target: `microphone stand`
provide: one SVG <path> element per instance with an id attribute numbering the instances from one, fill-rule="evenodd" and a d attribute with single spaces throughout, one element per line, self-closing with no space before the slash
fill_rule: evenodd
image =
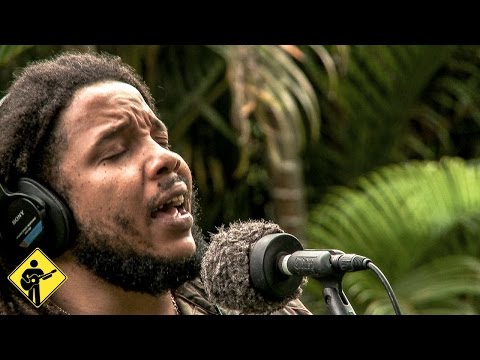
<path id="1" fill-rule="evenodd" d="M 325 302 L 328 309 L 331 315 L 356 315 L 355 311 L 349 302 L 342 288 L 341 281 L 344 274 L 339 274 L 326 277 L 314 277 L 319 281 L 320 281 L 324 288 L 323 293 Z"/>

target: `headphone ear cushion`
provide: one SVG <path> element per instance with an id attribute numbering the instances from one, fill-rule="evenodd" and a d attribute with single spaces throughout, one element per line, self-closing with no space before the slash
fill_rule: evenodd
<path id="1" fill-rule="evenodd" d="M 36 181 L 30 178 L 23 177 L 18 180 L 17 188 L 18 192 L 36 197 L 44 201 L 46 209 L 45 222 L 45 235 L 42 241 L 42 249 L 52 256 L 59 255 L 69 248 L 72 241 L 73 223 L 73 217 L 70 210 L 57 195 Z"/>

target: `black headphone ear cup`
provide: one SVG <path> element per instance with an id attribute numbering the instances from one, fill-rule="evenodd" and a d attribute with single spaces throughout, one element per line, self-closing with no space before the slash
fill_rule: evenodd
<path id="1" fill-rule="evenodd" d="M 23 177 L 18 180 L 17 189 L 18 192 L 33 196 L 38 198 L 45 202 L 46 211 L 45 220 L 45 233 L 39 247 L 44 251 L 51 256 L 55 256 L 59 255 L 68 249 L 72 241 L 73 223 L 73 217 L 69 209 L 57 195 L 36 181 L 30 178 Z"/>

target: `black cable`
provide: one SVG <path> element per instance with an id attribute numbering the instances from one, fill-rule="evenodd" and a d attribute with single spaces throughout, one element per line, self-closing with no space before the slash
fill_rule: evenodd
<path id="1" fill-rule="evenodd" d="M 375 273 L 380 279 L 385 288 L 386 289 L 392 304 L 395 311 L 396 315 L 401 315 L 400 307 L 396 298 L 394 292 L 387 279 L 382 272 L 375 264 L 370 261 L 369 263 L 368 261 L 367 267 L 374 271 Z"/>

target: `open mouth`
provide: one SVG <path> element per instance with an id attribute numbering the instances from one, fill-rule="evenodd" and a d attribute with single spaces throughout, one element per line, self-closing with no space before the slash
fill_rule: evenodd
<path id="1" fill-rule="evenodd" d="M 177 214 L 182 215 L 187 213 L 185 206 L 185 200 L 186 194 L 179 194 L 181 195 L 176 195 L 171 198 L 165 202 L 156 207 L 151 213 L 151 218 L 156 218 L 162 215 L 162 214 L 177 215 Z"/>

